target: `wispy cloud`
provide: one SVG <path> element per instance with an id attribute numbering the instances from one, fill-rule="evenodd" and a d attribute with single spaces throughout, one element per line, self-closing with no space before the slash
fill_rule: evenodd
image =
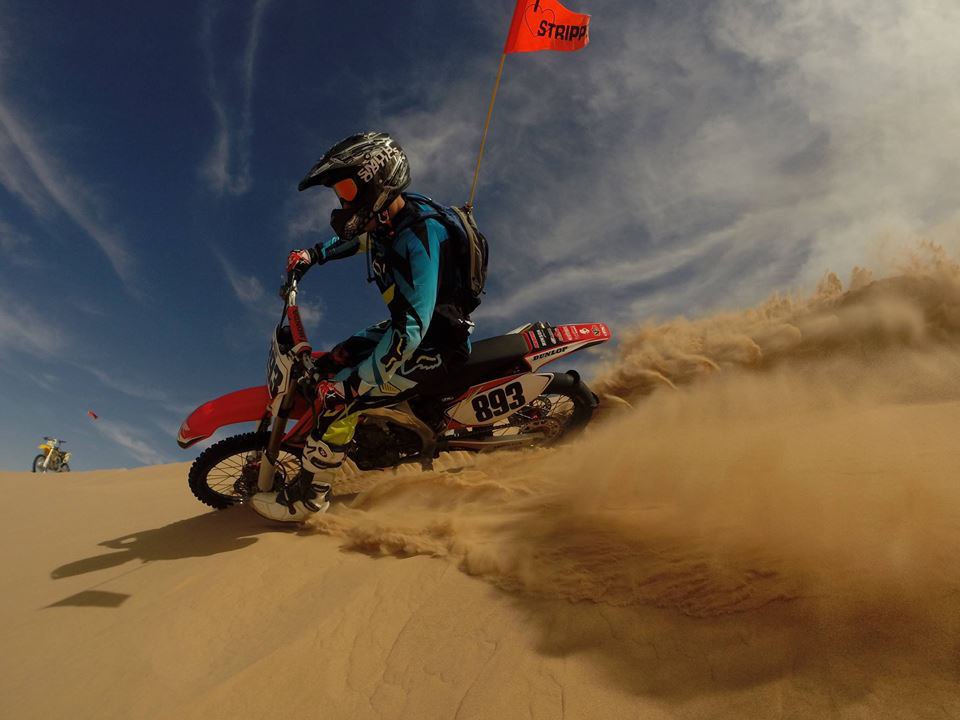
<path id="1" fill-rule="evenodd" d="M 217 258 L 236 297 L 250 313 L 261 321 L 275 323 L 278 318 L 278 302 L 275 295 L 265 292 L 263 284 L 256 276 L 244 274 L 219 251 L 214 251 Z M 324 316 L 321 302 L 311 302 L 303 298 L 298 298 L 298 306 L 302 320 L 308 329 L 317 327 Z"/>
<path id="2" fill-rule="evenodd" d="M 219 9 L 211 2 L 205 6 L 202 19 L 201 44 L 207 66 L 207 80 L 208 92 L 217 127 L 214 144 L 202 168 L 202 174 L 211 189 L 219 194 L 243 195 L 252 185 L 250 142 L 253 134 L 253 96 L 255 84 L 256 61 L 264 13 L 272 0 L 254 0 L 243 57 L 240 81 L 242 90 L 239 111 L 239 124 L 234 131 L 230 110 L 217 76 L 214 29 Z"/>
<path id="3" fill-rule="evenodd" d="M 259 279 L 252 275 L 242 274 L 221 252 L 215 252 L 216 256 L 237 299 L 247 307 L 251 309 L 258 309 L 265 294 L 263 286 Z"/>
<path id="4" fill-rule="evenodd" d="M 305 192 L 292 195 L 287 199 L 285 212 L 287 235 L 285 242 L 285 248 L 290 243 L 300 242 L 302 246 L 313 245 L 321 238 L 331 237 L 333 233 L 330 224 L 330 211 L 338 206 L 333 192 L 314 189 L 314 192 Z"/>
<path id="5" fill-rule="evenodd" d="M 169 393 L 157 387 L 154 382 L 137 381 L 120 375 L 114 368 L 107 370 L 86 364 L 72 363 L 77 367 L 94 376 L 101 384 L 110 389 L 133 398 L 144 401 L 161 408 L 175 415 L 182 415 L 192 410 L 192 406 L 178 401 L 171 397 Z"/>
<path id="6" fill-rule="evenodd" d="M 65 330 L 54 321 L 47 318 L 35 308 L 4 293 L 0 293 L 0 353 L 7 351 L 24 352 L 39 358 L 54 359 L 67 345 Z"/>
<path id="7" fill-rule="evenodd" d="M 516 317 L 519 313 L 542 305 L 561 296 L 586 296 L 598 283 L 608 290 L 628 289 L 654 283 L 659 279 L 681 270 L 701 257 L 711 247 L 730 239 L 725 233 L 714 237 L 705 238 L 699 243 L 679 246 L 652 253 L 649 257 L 643 257 L 611 263 L 604 259 L 564 265 L 540 274 L 500 301 L 482 305 L 475 315 L 479 318 L 488 317 Z M 584 311 L 591 311 L 588 306 Z"/>
<path id="8" fill-rule="evenodd" d="M 0 217 L 0 254 L 12 265 L 23 267 L 41 267 L 41 263 L 34 248 L 31 239 L 4 221 Z"/>
<path id="9" fill-rule="evenodd" d="M 0 182 L 7 191 L 18 197 L 42 219 L 49 221 L 57 210 L 62 211 L 98 245 L 129 290 L 133 290 L 131 283 L 135 260 L 121 236 L 102 222 L 94 208 L 100 204 L 81 183 L 71 176 L 54 154 L 42 147 L 8 101 L 0 95 Z"/>
<path id="10" fill-rule="evenodd" d="M 170 461 L 158 452 L 136 431 L 125 425 L 101 419 L 94 422 L 94 427 L 104 436 L 126 450 L 141 463 L 149 465 L 159 464 Z"/>
<path id="11" fill-rule="evenodd" d="M 322 303 L 318 301 L 312 302 L 298 299 L 298 308 L 300 312 L 301 318 L 304 324 L 308 329 L 318 327 L 321 321 L 324 317 L 324 312 Z"/>
<path id="12" fill-rule="evenodd" d="M 38 386 L 48 391 L 53 392 L 57 390 L 58 378 L 54 375 L 50 373 L 31 373 L 26 373 L 26 377 Z"/>
<path id="13" fill-rule="evenodd" d="M 890 0 L 825 0 L 815 3 L 720 0 L 714 3 L 649 4 L 596 0 L 593 10 L 594 41 L 583 53 L 510 56 L 482 172 L 477 215 L 492 244 L 491 284 L 483 310 L 489 316 L 509 316 L 577 301 L 605 315 L 680 311 L 684 302 L 700 308 L 752 302 L 785 283 L 812 283 L 828 268 L 844 273 L 869 259 L 869 246 L 881 233 L 921 229 L 956 213 L 955 189 L 960 183 L 960 110 L 954 85 L 960 73 L 960 6 L 951 0 L 914 4 Z M 418 188 L 448 202 L 465 199 L 482 122 L 482 95 L 493 74 L 487 64 L 463 63 L 461 79 L 437 88 L 416 84 L 402 91 L 419 99 L 407 113 L 373 118 L 375 124 L 389 126 L 411 156 Z"/>

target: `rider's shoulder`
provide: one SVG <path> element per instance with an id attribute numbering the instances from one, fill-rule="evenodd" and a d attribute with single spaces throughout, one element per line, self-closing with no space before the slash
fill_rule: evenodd
<path id="1" fill-rule="evenodd" d="M 441 213 L 446 209 L 441 205 L 427 196 L 416 193 L 403 193 L 405 202 L 404 206 L 400 212 L 407 223 L 416 223 L 431 222 L 436 225 L 442 227 Z"/>
<path id="2" fill-rule="evenodd" d="M 445 238 L 446 230 L 442 222 L 436 217 L 430 215 L 430 208 L 418 205 L 411 207 L 405 207 L 400 222 L 400 228 L 396 235 L 396 243 L 411 250 L 430 242 L 439 242 Z"/>

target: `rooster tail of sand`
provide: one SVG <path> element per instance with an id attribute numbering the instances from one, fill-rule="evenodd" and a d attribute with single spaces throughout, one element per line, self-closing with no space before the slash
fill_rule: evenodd
<path id="1" fill-rule="evenodd" d="M 595 382 L 597 390 L 630 399 L 636 409 L 598 424 L 573 444 L 554 450 L 478 456 L 444 471 L 394 474 L 372 485 L 336 513 L 314 520 L 313 530 L 341 537 L 344 547 L 374 554 L 440 556 L 512 593 L 620 606 L 649 605 L 699 617 L 738 613 L 800 599 L 831 627 L 893 612 L 902 626 L 946 627 L 953 618 L 940 615 L 936 600 L 958 580 L 952 561 L 960 551 L 957 431 L 960 425 L 960 267 L 936 247 L 926 247 L 925 256 L 899 274 L 877 280 L 859 268 L 846 288 L 831 273 L 807 299 L 777 295 L 753 309 L 646 325 L 625 333 L 617 354 Z"/>

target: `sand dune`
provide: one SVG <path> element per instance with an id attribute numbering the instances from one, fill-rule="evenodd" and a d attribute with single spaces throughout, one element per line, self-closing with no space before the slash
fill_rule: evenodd
<path id="1" fill-rule="evenodd" d="M 960 717 L 960 453 L 960 272 L 935 248 L 924 263 L 879 282 L 858 271 L 847 289 L 829 276 L 812 299 L 778 298 L 750 311 L 638 327 L 607 366 L 597 386 L 633 400 L 634 411 L 606 417 L 577 442 L 558 450 L 446 458 L 442 471 L 364 474 L 330 513 L 295 529 L 269 524 L 244 508 L 209 514 L 189 496 L 184 465 L 50 477 L 0 473 L 9 502 L 3 509 L 2 677 L 5 717 L 181 717 L 490 718 L 945 718 Z"/>

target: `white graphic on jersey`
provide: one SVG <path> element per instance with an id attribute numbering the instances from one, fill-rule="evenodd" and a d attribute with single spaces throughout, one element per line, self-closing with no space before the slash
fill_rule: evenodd
<path id="1" fill-rule="evenodd" d="M 416 360 L 415 365 L 404 364 L 404 372 L 407 373 L 417 370 L 432 370 L 438 368 L 442 362 L 440 355 L 421 355 L 414 359 Z"/>

